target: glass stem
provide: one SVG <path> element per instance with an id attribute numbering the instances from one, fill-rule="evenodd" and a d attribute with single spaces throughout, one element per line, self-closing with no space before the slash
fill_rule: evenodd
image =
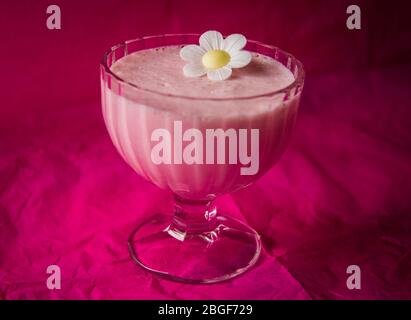
<path id="1" fill-rule="evenodd" d="M 177 239 L 182 241 L 188 237 L 192 237 L 201 236 L 202 238 L 207 237 L 207 241 L 212 241 L 217 235 L 215 232 L 217 226 L 216 213 L 216 208 L 214 204 L 214 198 L 212 199 L 195 200 L 183 198 L 177 195 L 174 195 L 175 202 L 174 207 L 174 215 L 171 223 L 167 230 L 168 233 Z"/>

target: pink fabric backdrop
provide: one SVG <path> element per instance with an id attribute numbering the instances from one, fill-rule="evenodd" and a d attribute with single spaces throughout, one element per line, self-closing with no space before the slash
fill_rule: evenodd
<path id="1" fill-rule="evenodd" d="M 411 115 L 410 64 L 411 48 L 408 9 L 405 1 L 356 1 L 362 9 L 362 31 L 350 31 L 345 27 L 346 9 L 352 1 L 109 1 L 55 1 L 62 9 L 62 30 L 50 31 L 45 27 L 47 1 L 21 1 L 5 4 L 0 12 L 1 47 L 0 112 L 0 299 L 132 299 L 136 298 L 227 299 L 411 298 L 411 132 L 409 119 Z M 133 227 L 152 209 L 169 208 L 171 197 L 134 174 L 115 151 L 106 132 L 100 111 L 98 65 L 104 51 L 120 41 L 145 35 L 179 32 L 201 32 L 215 28 L 226 34 L 243 33 L 250 38 L 277 45 L 299 57 L 306 67 L 307 80 L 293 142 L 279 164 L 253 186 L 219 200 L 220 207 L 231 210 L 259 231 L 263 239 L 264 253 L 257 267 L 239 278 L 220 284 L 206 286 L 184 285 L 157 279 L 144 272 L 129 259 L 126 240 Z M 46 267 L 52 264 L 60 265 L 62 272 L 62 289 L 51 291 L 46 288 Z M 360 265 L 362 272 L 362 290 L 348 290 L 346 268 L 352 264 Z"/>

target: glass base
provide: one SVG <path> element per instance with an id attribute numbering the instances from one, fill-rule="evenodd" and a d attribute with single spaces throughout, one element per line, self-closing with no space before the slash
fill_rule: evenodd
<path id="1" fill-rule="evenodd" d="M 177 226 L 172 215 L 157 215 L 145 221 L 134 230 L 129 238 L 128 246 L 133 260 L 145 270 L 167 279 L 187 283 L 215 283 L 230 279 L 241 274 L 250 268 L 257 262 L 261 249 L 260 238 L 256 231 L 236 219 L 220 215 L 216 215 L 213 219 L 213 225 L 205 231 L 188 232 Z"/>

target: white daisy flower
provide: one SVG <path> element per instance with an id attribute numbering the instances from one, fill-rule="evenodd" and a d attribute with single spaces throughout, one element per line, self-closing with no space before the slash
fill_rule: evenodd
<path id="1" fill-rule="evenodd" d="M 232 73 L 232 68 L 241 68 L 249 64 L 251 60 L 251 55 L 249 51 L 241 50 L 245 47 L 247 40 L 242 34 L 233 34 L 224 39 L 220 32 L 214 31 L 207 31 L 200 36 L 199 41 L 199 45 L 187 45 L 180 50 L 180 57 L 188 63 L 184 66 L 183 70 L 185 77 L 199 77 L 207 74 L 208 79 L 213 80 L 224 80 L 230 77 Z"/>

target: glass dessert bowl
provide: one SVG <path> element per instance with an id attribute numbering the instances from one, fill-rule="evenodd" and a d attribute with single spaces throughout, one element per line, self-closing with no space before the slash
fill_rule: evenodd
<path id="1" fill-rule="evenodd" d="M 254 182 L 277 162 L 287 146 L 296 118 L 300 97 L 304 83 L 304 73 L 301 63 L 291 55 L 275 47 L 249 40 L 245 48 L 253 54 L 251 65 L 238 72 L 233 71 L 233 79 L 215 82 L 205 79 L 180 79 L 182 72 L 176 73 L 178 61 L 178 50 L 184 46 L 198 42 L 199 35 L 194 34 L 153 36 L 129 41 L 113 47 L 105 54 L 101 64 L 102 109 L 105 123 L 113 143 L 122 157 L 138 174 L 161 188 L 173 192 L 175 201 L 174 209 L 167 213 L 153 212 L 152 216 L 138 225 L 129 237 L 129 250 L 134 261 L 147 271 L 171 280 L 192 283 L 213 283 L 229 279 L 246 271 L 257 262 L 261 249 L 260 237 L 251 227 L 225 213 L 219 212 L 214 203 L 216 197 L 245 187 Z M 275 80 L 276 72 L 293 78 L 282 84 Z"/>

